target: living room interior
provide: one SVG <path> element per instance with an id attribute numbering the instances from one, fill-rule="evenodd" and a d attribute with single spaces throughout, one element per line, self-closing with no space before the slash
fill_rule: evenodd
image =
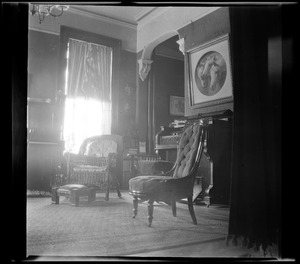
<path id="1" fill-rule="evenodd" d="M 51 12 L 47 8 L 29 3 L 16 5 L 24 18 L 28 18 L 25 44 L 28 51 L 26 64 L 27 72 L 18 78 L 17 85 L 13 86 L 13 113 L 23 107 L 25 113 L 13 116 L 13 124 L 17 123 L 13 137 L 13 169 L 13 175 L 26 172 L 26 179 L 21 179 L 26 187 L 25 199 L 27 230 L 21 232 L 27 239 L 27 253 L 38 260 L 49 257 L 113 257 L 181 257 L 186 258 L 217 257 L 281 259 L 287 256 L 281 242 L 285 237 L 282 227 L 281 132 L 281 92 L 283 75 L 291 70 L 292 52 L 292 36 L 283 34 L 282 13 L 283 6 L 279 4 L 263 6 L 185 6 L 147 5 L 117 6 L 98 4 L 72 4 L 51 8 L 55 15 L 40 15 L 40 11 Z M 193 185 L 192 202 L 198 224 L 193 225 L 189 199 L 177 201 L 177 219 L 167 203 L 154 202 L 153 223 L 148 205 L 142 202 L 137 216 L 130 217 L 135 210 L 132 179 L 141 175 L 153 175 L 170 170 L 178 159 L 178 145 L 184 130 L 196 123 L 203 127 L 203 142 L 199 139 L 199 149 L 201 153 Z M 77 190 L 70 189 L 65 199 L 61 187 L 70 184 L 70 177 L 91 171 L 92 167 L 72 170 L 71 155 L 85 155 L 91 148 L 87 139 L 109 134 L 121 138 L 122 151 L 113 173 L 117 184 L 94 194 L 88 187 L 86 197 L 77 197 Z M 107 235 L 107 229 L 126 238 L 128 230 L 139 221 L 134 229 L 137 233 L 128 238 L 128 245 L 112 239 L 103 252 L 97 246 L 97 237 L 86 238 L 84 246 L 76 245 L 77 233 L 70 244 L 63 244 L 70 236 L 61 237 L 63 247 L 56 246 L 54 232 L 67 233 L 72 223 L 76 226 L 83 215 L 87 215 L 86 226 L 78 228 L 83 232 Z M 201 223 L 213 233 L 206 239 L 199 240 Z M 164 242 L 189 235 L 183 232 L 190 232 L 190 243 L 186 241 L 171 244 Z M 144 251 L 137 247 L 129 249 L 137 241 L 145 242 Z M 54 214 L 59 215 L 64 223 L 53 226 L 48 222 L 58 221 Z M 20 81 L 26 79 L 26 91 L 20 91 Z M 50 229 L 41 235 L 39 225 Z M 105 228 L 98 223 L 103 219 L 108 222 Z M 120 213 L 121 224 L 112 215 Z M 83 50 L 88 55 L 81 61 Z M 26 251 L 23 244 L 20 256 Z M 209 67 L 209 59 L 215 59 Z M 24 188 L 18 187 L 24 196 Z M 20 26 L 21 20 L 14 23 Z M 209 80 L 205 75 L 209 71 Z"/>

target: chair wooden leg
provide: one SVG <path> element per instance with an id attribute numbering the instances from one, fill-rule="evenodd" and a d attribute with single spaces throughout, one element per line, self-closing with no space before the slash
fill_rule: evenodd
<path id="1" fill-rule="evenodd" d="M 108 201 L 109 200 L 109 196 L 110 184 L 108 184 L 106 188 L 106 193 L 105 200 Z"/>
<path id="2" fill-rule="evenodd" d="M 59 196 L 57 192 L 58 188 L 59 187 L 54 187 L 56 188 L 52 188 L 52 202 L 56 203 L 54 204 L 59 204 Z"/>
<path id="3" fill-rule="evenodd" d="M 177 214 L 176 209 L 176 201 L 174 200 L 172 200 L 172 212 L 174 217 L 176 217 Z"/>
<path id="4" fill-rule="evenodd" d="M 121 198 L 121 193 L 119 188 L 120 186 L 119 182 L 117 177 L 116 176 L 114 177 L 115 183 L 114 184 L 116 188 L 117 192 L 119 198 Z"/>
<path id="5" fill-rule="evenodd" d="M 92 194 L 90 190 L 88 197 L 88 203 L 91 203 L 92 201 Z"/>
<path id="6" fill-rule="evenodd" d="M 90 199 L 91 201 L 95 201 L 96 199 L 96 189 L 92 187 L 90 193 Z"/>
<path id="7" fill-rule="evenodd" d="M 116 188 L 118 196 L 120 199 L 121 197 L 121 193 L 118 187 Z"/>
<path id="8" fill-rule="evenodd" d="M 153 206 L 154 200 L 150 199 L 148 202 L 148 218 L 147 216 L 148 220 L 148 225 L 150 228 L 152 223 L 153 217 Z"/>
<path id="9" fill-rule="evenodd" d="M 132 218 L 135 218 L 137 214 L 138 210 L 138 199 L 135 197 L 133 200 L 133 213 Z"/>
<path id="10" fill-rule="evenodd" d="M 71 203 L 74 203 L 76 208 L 77 207 L 79 206 L 79 194 L 77 189 L 75 189 L 71 191 Z"/>
<path id="11" fill-rule="evenodd" d="M 188 196 L 187 198 L 188 202 L 188 206 L 190 214 L 192 218 L 194 224 L 197 225 L 197 220 L 195 216 L 193 205 L 193 201 L 192 196 Z"/>
<path id="12" fill-rule="evenodd" d="M 78 207 L 79 205 L 79 195 L 78 191 L 75 191 L 75 206 Z"/>

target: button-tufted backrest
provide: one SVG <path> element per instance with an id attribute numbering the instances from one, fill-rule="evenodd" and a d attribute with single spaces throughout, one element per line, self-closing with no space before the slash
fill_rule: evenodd
<path id="1" fill-rule="evenodd" d="M 115 135 L 102 135 L 100 136 L 96 136 L 85 139 L 81 146 L 79 153 L 79 154 L 91 156 L 102 157 L 107 157 L 109 153 L 114 153 L 119 154 L 121 155 L 123 151 L 123 141 L 121 136 Z"/>
<path id="2" fill-rule="evenodd" d="M 197 152 L 199 145 L 200 136 L 199 135 L 201 131 L 201 126 L 198 124 L 194 124 L 186 128 L 181 137 L 178 145 L 177 152 L 176 167 L 174 171 L 173 177 L 178 178 L 184 177 L 188 175 L 191 171 L 194 165 L 196 158 Z"/>
<path id="3" fill-rule="evenodd" d="M 103 141 L 95 140 L 97 141 L 93 141 L 87 144 L 86 150 L 84 154 L 90 156 L 102 157 L 106 157 L 110 154 L 108 153 L 117 153 L 117 142 L 116 142 L 112 140 L 101 140 Z"/>

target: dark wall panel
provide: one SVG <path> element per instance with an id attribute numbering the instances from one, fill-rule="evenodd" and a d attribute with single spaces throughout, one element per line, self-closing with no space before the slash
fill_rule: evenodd
<path id="1" fill-rule="evenodd" d="M 28 96 L 35 98 L 47 98 L 54 99 L 56 90 L 58 69 L 59 43 L 59 36 L 51 34 L 35 31 L 30 30 L 28 36 L 28 72 L 29 76 L 28 83 Z"/>
<path id="2" fill-rule="evenodd" d="M 170 115 L 170 96 L 184 96 L 184 62 L 180 60 L 173 59 L 161 56 L 155 56 L 155 66 L 154 64 L 155 76 L 154 106 L 155 120 L 155 130 L 156 134 L 160 129 L 160 126 L 167 126 L 178 117 Z"/>
<path id="3" fill-rule="evenodd" d="M 224 35 L 229 34 L 229 43 L 231 43 L 231 32 L 230 21 L 229 8 L 225 7 L 213 12 L 201 18 L 178 30 L 180 37 L 185 39 L 185 50 L 189 52 L 198 47 L 204 44 L 220 37 Z M 198 115 L 199 114 L 210 113 L 234 108 L 232 103 L 225 103 L 217 105 L 201 108 L 191 109 L 189 97 L 190 98 L 188 89 L 189 85 L 188 74 L 189 76 L 188 67 L 188 61 L 186 56 L 186 62 L 185 72 L 186 76 L 185 91 L 185 102 L 186 108 L 185 115 L 189 117 Z M 234 56 L 232 47 L 231 50 L 231 56 Z M 233 81 L 233 89 L 235 89 L 234 80 Z M 234 79 L 234 75 L 232 78 Z"/>
<path id="4" fill-rule="evenodd" d="M 188 25 L 178 30 L 180 37 L 185 39 L 185 50 L 187 51 L 213 39 L 230 32 L 230 28 L 229 9 L 227 8 L 221 8 L 196 21 L 192 22 Z"/>
<path id="5" fill-rule="evenodd" d="M 136 73 L 137 75 L 136 67 L 137 55 L 134 53 L 126 51 L 121 51 L 120 72 L 120 81 L 119 104 L 119 133 L 123 135 L 130 136 L 134 136 L 136 133 L 135 121 L 136 101 Z"/>
<path id="6" fill-rule="evenodd" d="M 59 69 L 59 60 L 60 36 L 37 31 L 29 30 L 28 35 L 28 96 L 32 98 L 51 99 L 46 102 L 37 102 L 35 101 L 28 103 L 28 128 L 32 129 L 29 138 L 31 142 L 28 146 L 27 151 L 27 188 L 37 190 L 50 190 L 51 182 L 55 173 L 57 166 L 61 161 L 59 160 L 63 150 L 63 146 L 60 141 L 60 130 L 62 125 L 64 105 L 55 103 L 58 80 L 60 74 Z M 119 72 L 120 80 L 120 95 L 116 109 L 119 109 L 119 120 L 114 131 L 124 136 L 133 127 L 129 125 L 135 117 L 135 105 L 136 59 L 136 54 L 126 51 L 122 51 L 120 55 L 120 68 Z M 132 94 L 127 95 L 124 89 L 127 85 L 133 88 Z M 124 106 L 127 102 L 130 106 L 130 111 L 124 112 Z"/>

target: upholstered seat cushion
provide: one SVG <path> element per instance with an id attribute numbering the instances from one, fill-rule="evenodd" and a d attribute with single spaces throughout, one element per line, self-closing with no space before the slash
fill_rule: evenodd
<path id="1" fill-rule="evenodd" d="M 70 195 L 72 190 L 78 190 L 80 194 L 84 194 L 88 195 L 90 191 L 90 187 L 89 189 L 87 186 L 79 184 L 68 184 L 66 185 L 60 186 L 58 190 L 57 189 L 57 193 L 62 195 L 67 194 L 69 194 Z"/>
<path id="2" fill-rule="evenodd" d="M 166 185 L 162 183 L 166 180 L 174 179 L 170 176 L 156 176 L 150 175 L 152 176 L 138 176 L 129 180 L 129 190 L 133 192 L 144 193 L 151 194 L 164 193 L 166 190 Z"/>

